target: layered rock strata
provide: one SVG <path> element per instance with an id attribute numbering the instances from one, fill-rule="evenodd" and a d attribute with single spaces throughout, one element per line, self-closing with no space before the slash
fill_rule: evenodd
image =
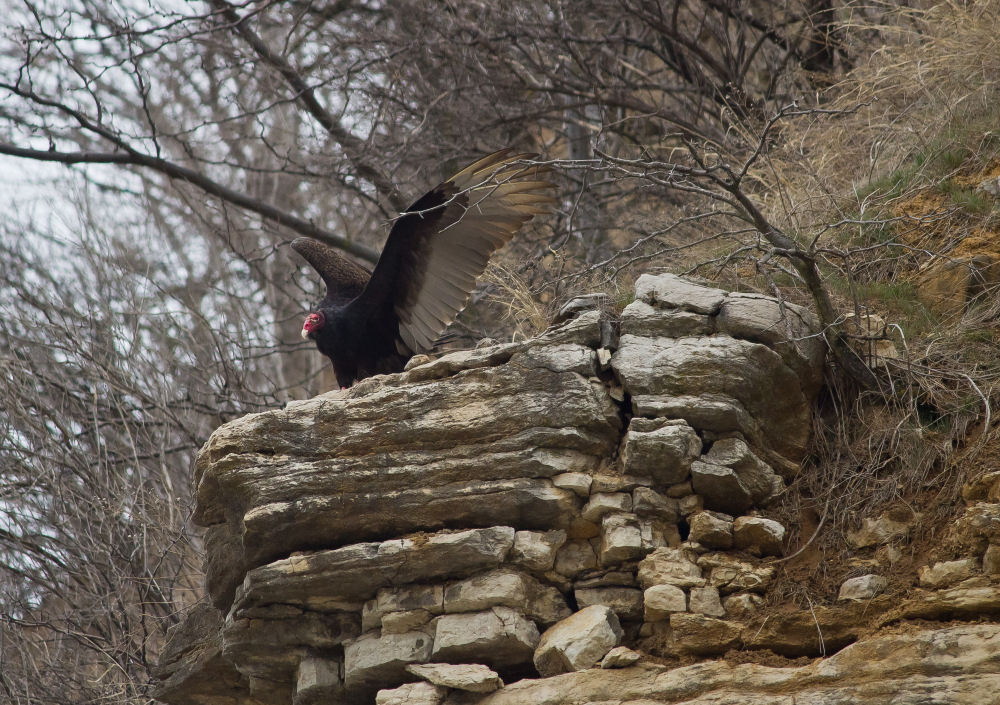
<path id="1" fill-rule="evenodd" d="M 215 432 L 196 461 L 197 522 L 206 528 L 206 575 L 212 607 L 202 606 L 172 635 L 161 666 L 157 698 L 168 703 L 438 702 L 459 691 L 502 700 L 518 680 L 597 667 L 635 669 L 636 651 L 614 648 L 653 637 L 677 654 L 717 654 L 734 645 L 762 645 L 780 651 L 787 633 L 739 621 L 756 609 L 782 550 L 784 526 L 753 514 L 780 496 L 807 447 L 811 402 L 822 380 L 823 346 L 809 312 L 764 296 L 728 293 L 671 276 L 642 276 L 634 300 L 614 322 L 583 303 L 572 310 L 573 317 L 534 340 L 449 354 L 396 375 L 371 378 L 351 388 L 230 422 Z"/>

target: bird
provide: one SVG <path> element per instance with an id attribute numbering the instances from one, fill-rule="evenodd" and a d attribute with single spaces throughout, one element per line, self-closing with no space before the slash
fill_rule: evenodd
<path id="1" fill-rule="evenodd" d="M 326 285 L 326 296 L 306 317 L 301 330 L 301 338 L 314 341 L 319 351 L 330 359 L 341 390 L 367 377 L 401 371 L 414 354 L 431 351 L 436 339 L 466 306 L 479 276 L 483 273 L 491 256 L 534 216 L 547 214 L 554 204 L 546 167 L 524 164 L 538 155 L 506 148 L 482 157 L 424 194 L 394 221 L 374 270 L 370 271 L 314 238 L 296 237 L 290 246 L 314 268 Z"/>

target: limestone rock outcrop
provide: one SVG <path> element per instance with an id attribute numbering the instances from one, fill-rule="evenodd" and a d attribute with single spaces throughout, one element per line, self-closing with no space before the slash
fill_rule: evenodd
<path id="1" fill-rule="evenodd" d="M 942 693 L 940 702 L 969 703 L 1000 685 L 996 658 L 1000 627 L 985 624 L 910 631 L 854 643 L 873 621 L 969 617 L 1000 606 L 990 575 L 1000 571 L 1000 532 L 991 487 L 975 490 L 960 542 L 973 558 L 929 565 L 912 596 L 900 602 L 884 595 L 885 578 L 871 574 L 846 586 L 843 601 L 770 619 L 757 617 L 784 548 L 785 526 L 758 513 L 781 499 L 806 450 L 811 404 L 822 380 L 823 348 L 814 317 L 800 307 L 757 295 L 730 293 L 668 275 L 642 276 L 635 297 L 616 321 L 601 314 L 602 297 L 582 298 L 561 314 L 560 323 L 533 340 L 453 353 L 335 392 L 230 422 L 216 431 L 197 457 L 195 521 L 204 527 L 209 604 L 200 605 L 170 635 L 158 673 L 157 699 L 172 705 L 389 704 L 638 702 L 775 703 L 791 699 L 874 703 L 909 678 L 901 703 L 922 702 L 920 693 Z M 735 648 L 796 656 L 840 652 L 812 665 L 781 668 L 713 661 L 672 669 L 644 658 L 647 640 L 668 656 L 708 659 Z M 859 546 L 881 547 L 906 536 L 906 523 L 868 523 L 855 539 Z M 939 658 L 926 673 L 914 665 Z"/>

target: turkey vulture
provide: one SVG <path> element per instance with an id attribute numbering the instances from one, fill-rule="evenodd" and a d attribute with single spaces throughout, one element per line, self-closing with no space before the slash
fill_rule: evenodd
<path id="1" fill-rule="evenodd" d="M 535 215 L 546 213 L 555 200 L 546 192 L 552 185 L 540 177 L 544 169 L 516 163 L 537 156 L 508 148 L 481 158 L 419 198 L 394 224 L 372 273 L 315 239 L 297 237 L 291 245 L 320 275 L 328 289 L 325 297 L 305 319 L 301 336 L 315 341 L 319 351 L 330 358 L 341 389 L 371 375 L 401 371 L 412 354 L 431 350 L 435 340 L 465 306 L 479 276 L 493 253 L 509 241 L 518 229 Z"/>

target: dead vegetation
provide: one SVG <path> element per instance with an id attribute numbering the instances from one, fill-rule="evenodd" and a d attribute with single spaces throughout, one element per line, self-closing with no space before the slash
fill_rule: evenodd
<path id="1" fill-rule="evenodd" d="M 863 29 L 881 32 L 889 41 L 831 90 L 836 116 L 819 115 L 791 126 L 768 164 L 783 187 L 768 194 L 773 209 L 782 212 L 784 225 L 821 242 L 825 278 L 843 312 L 878 316 L 885 328 L 857 331 L 858 341 L 873 365 L 884 370 L 892 387 L 879 393 L 859 392 L 836 375 L 830 379 L 815 423 L 815 453 L 776 514 L 796 528 L 789 550 L 802 552 L 788 564 L 770 599 L 774 602 L 835 599 L 837 586 L 852 575 L 878 571 L 891 578 L 890 591 L 905 591 L 915 584 L 917 565 L 952 557 L 944 540 L 949 522 L 965 508 L 960 495 L 963 483 L 994 467 L 999 442 L 995 430 L 1000 374 L 996 353 L 1000 315 L 996 271 L 1000 200 L 978 187 L 1000 173 L 1000 144 L 994 109 L 1000 94 L 1000 40 L 996 33 L 1000 3 L 943 3 L 926 10 L 902 8 L 891 22 Z M 898 559 L 852 547 L 845 537 L 865 517 L 873 518 L 901 507 L 922 517 Z M 873 355 L 874 338 L 891 342 L 885 357 Z"/>

